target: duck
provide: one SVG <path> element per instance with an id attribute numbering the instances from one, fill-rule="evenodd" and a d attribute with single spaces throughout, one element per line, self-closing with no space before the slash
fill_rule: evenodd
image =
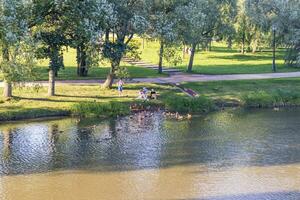
<path id="1" fill-rule="evenodd" d="M 181 120 L 185 117 L 181 116 L 178 112 L 176 112 L 175 117 L 176 119 Z"/>
<path id="2" fill-rule="evenodd" d="M 192 119 L 192 115 L 191 114 L 187 114 L 187 119 Z"/>

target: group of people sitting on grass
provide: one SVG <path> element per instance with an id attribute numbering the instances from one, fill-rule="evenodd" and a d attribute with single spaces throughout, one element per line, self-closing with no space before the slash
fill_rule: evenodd
<path id="1" fill-rule="evenodd" d="M 156 100 L 158 95 L 156 91 L 153 89 L 149 90 L 145 87 L 144 87 L 140 90 L 139 90 L 137 99 L 147 100 L 151 99 L 155 99 Z M 120 79 L 117 83 L 118 93 L 119 91 L 119 96 L 122 96 L 123 89 L 124 83 L 122 79 Z"/>
<path id="2" fill-rule="evenodd" d="M 145 86 L 144 88 L 140 90 L 138 94 L 138 98 L 137 99 L 147 100 L 152 99 L 157 99 L 157 93 L 154 89 L 148 90 Z"/>

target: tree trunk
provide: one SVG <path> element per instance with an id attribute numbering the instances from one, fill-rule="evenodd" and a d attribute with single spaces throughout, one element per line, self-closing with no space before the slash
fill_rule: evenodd
<path id="1" fill-rule="evenodd" d="M 112 88 L 113 82 L 114 82 L 115 74 L 116 69 L 118 68 L 120 64 L 121 58 L 117 58 L 119 59 L 111 64 L 111 69 L 108 75 L 107 76 L 106 81 L 103 83 L 102 88 L 108 89 L 106 88 Z"/>
<path id="2" fill-rule="evenodd" d="M 245 33 L 243 33 L 242 40 L 242 46 L 241 53 L 244 54 L 245 52 Z"/>
<path id="3" fill-rule="evenodd" d="M 195 53 L 197 44 L 192 44 L 191 53 L 189 63 L 187 72 L 191 73 L 192 71 L 193 66 L 194 58 Z"/>
<path id="4" fill-rule="evenodd" d="M 232 49 L 232 38 L 230 36 L 227 41 L 227 47 L 228 49 Z"/>
<path id="5" fill-rule="evenodd" d="M 50 69 L 49 72 L 49 81 L 48 92 L 48 96 L 54 96 L 55 94 L 55 73 L 53 69 Z"/>
<path id="6" fill-rule="evenodd" d="M 145 47 L 145 39 L 143 37 L 142 42 L 142 49 L 146 48 Z"/>
<path id="7" fill-rule="evenodd" d="M 103 83 L 102 88 L 109 89 L 107 88 L 112 88 L 113 82 L 114 82 L 114 78 L 115 74 L 111 72 L 107 75 L 106 81 Z"/>
<path id="8" fill-rule="evenodd" d="M 83 44 L 79 45 L 76 49 L 77 53 L 77 75 L 81 77 L 87 76 L 88 74 L 88 68 L 86 60 L 87 60 L 87 55 L 85 50 L 84 49 L 84 45 Z"/>
<path id="9" fill-rule="evenodd" d="M 3 85 L 4 83 L 4 88 L 3 93 L 4 99 L 8 99 L 12 97 L 12 85 L 11 81 L 8 81 L 4 80 Z M 8 62 L 10 60 L 9 55 L 9 49 L 6 47 L 4 47 L 2 51 L 3 60 L 7 61 Z"/>
<path id="10" fill-rule="evenodd" d="M 162 41 L 160 41 L 160 46 L 159 57 L 158 72 L 160 75 L 163 71 L 162 67 L 163 63 L 163 59 L 164 47 L 164 42 Z"/>
<path id="11" fill-rule="evenodd" d="M 108 28 L 105 33 L 105 41 L 108 42 L 109 40 L 109 35 L 110 33 Z"/>
<path id="12" fill-rule="evenodd" d="M 12 97 L 12 83 L 10 82 L 5 81 L 3 82 L 4 86 L 4 90 L 3 93 L 4 99 L 8 99 Z"/>
<path id="13" fill-rule="evenodd" d="M 259 40 L 255 39 L 254 40 L 251 46 L 252 46 L 252 53 L 256 53 L 258 45 L 258 41 Z"/>

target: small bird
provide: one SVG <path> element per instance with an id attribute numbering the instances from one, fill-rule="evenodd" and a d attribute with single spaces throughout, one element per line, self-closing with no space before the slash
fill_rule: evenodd
<path id="1" fill-rule="evenodd" d="M 176 112 L 175 117 L 176 119 L 181 120 L 183 119 L 183 115 L 182 117 L 178 112 Z"/>
<path id="2" fill-rule="evenodd" d="M 191 114 L 187 114 L 187 119 L 192 119 L 192 115 Z"/>

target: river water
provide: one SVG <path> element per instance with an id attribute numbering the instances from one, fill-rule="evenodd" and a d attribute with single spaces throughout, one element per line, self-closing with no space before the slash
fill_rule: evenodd
<path id="1" fill-rule="evenodd" d="M 161 113 L 142 113 L 114 120 L 86 119 L 87 120 L 66 119 L 6 124 L 0 125 L 0 200 L 48 200 L 141 199 L 192 200 L 196 199 L 211 200 L 300 200 L 300 110 L 291 109 L 278 111 L 268 110 L 254 110 L 250 111 L 236 110 L 230 110 L 214 113 L 204 117 L 195 117 L 191 120 L 179 121 L 165 118 Z"/>

